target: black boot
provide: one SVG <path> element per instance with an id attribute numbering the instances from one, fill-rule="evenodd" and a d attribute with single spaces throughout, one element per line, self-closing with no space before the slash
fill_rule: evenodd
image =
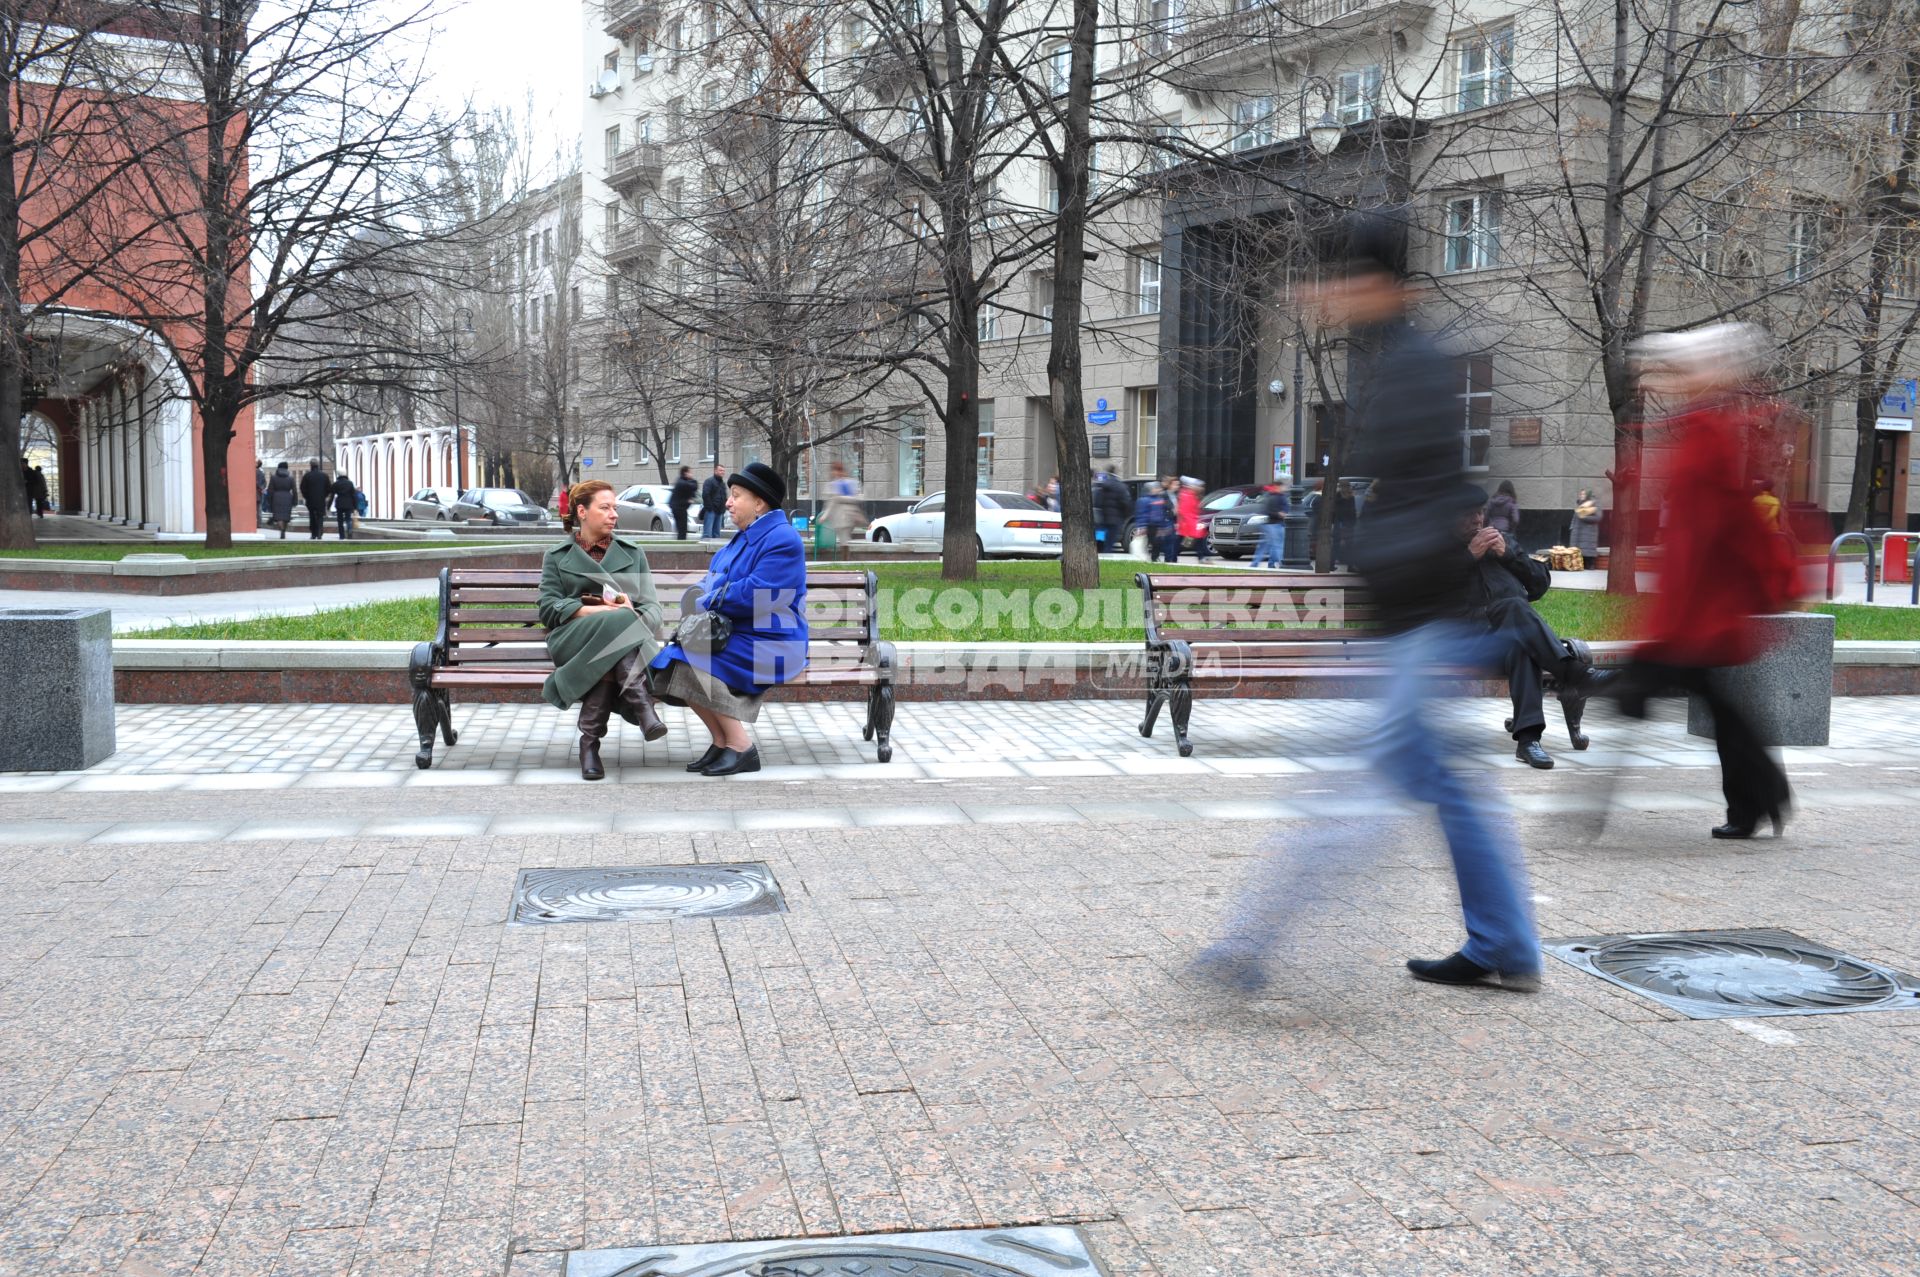
<path id="1" fill-rule="evenodd" d="M 617 689 L 611 681 L 603 678 L 581 699 L 579 714 L 580 743 L 579 748 L 581 775 L 584 780 L 596 781 L 606 777 L 600 751 L 600 743 L 608 731 L 610 715 Z"/>
<path id="2" fill-rule="evenodd" d="M 612 676 L 618 688 L 615 709 L 625 721 L 641 729 L 646 740 L 653 741 L 664 737 L 668 730 L 659 718 L 646 682 L 648 670 L 640 664 L 638 653 L 630 653 L 616 664 Z"/>

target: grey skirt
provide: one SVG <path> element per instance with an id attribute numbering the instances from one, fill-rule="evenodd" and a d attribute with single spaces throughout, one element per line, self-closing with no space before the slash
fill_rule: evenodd
<path id="1" fill-rule="evenodd" d="M 710 673 L 698 670 L 685 661 L 673 660 L 665 669 L 650 670 L 650 687 L 655 698 L 667 704 L 682 707 L 700 707 L 725 717 L 748 723 L 757 721 L 764 697 L 759 695 L 743 695 L 734 691 Z"/>

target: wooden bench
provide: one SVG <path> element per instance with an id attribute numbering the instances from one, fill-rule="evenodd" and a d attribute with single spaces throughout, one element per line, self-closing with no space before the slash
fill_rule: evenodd
<path id="1" fill-rule="evenodd" d="M 438 621 L 435 639 L 415 646 L 408 671 L 420 744 L 415 760 L 421 770 L 431 767 L 436 729 L 450 748 L 458 742 L 451 715 L 451 693 L 460 689 L 538 689 L 553 668 L 537 613 L 541 572 L 537 569 L 464 570 L 444 567 L 440 574 Z M 805 608 L 810 628 L 809 666 L 786 686 L 850 688 L 867 699 L 863 739 L 877 741 L 877 761 L 890 762 L 896 661 L 894 645 L 879 638 L 875 578 L 870 571 L 808 568 Z M 654 570 L 652 578 L 669 634 L 678 620 L 683 593 L 705 577 L 702 570 Z"/>
<path id="2" fill-rule="evenodd" d="M 1248 679 L 1340 679 L 1350 681 L 1380 677 L 1384 666 L 1374 610 L 1357 575 L 1184 573 L 1137 573 L 1143 593 L 1148 691 L 1141 734 L 1150 738 L 1162 706 L 1169 707 L 1180 756 L 1192 755 L 1187 731 L 1195 682 L 1233 683 Z M 1576 750 L 1588 748 L 1580 726 L 1584 700 L 1569 691 L 1560 701 Z M 1576 658 L 1592 665 L 1592 650 L 1581 640 L 1566 640 Z M 1556 676 L 1543 674 L 1543 691 L 1560 690 Z"/>
<path id="3" fill-rule="evenodd" d="M 1143 593 L 1148 691 L 1141 734 L 1150 738 L 1162 706 L 1168 706 L 1180 756 L 1193 753 L 1187 734 L 1195 682 L 1230 683 L 1252 678 L 1368 677 L 1379 668 L 1359 658 L 1377 650 L 1377 634 L 1368 627 L 1373 611 L 1356 576 L 1301 573 L 1185 573 L 1171 571 L 1135 575 Z"/>

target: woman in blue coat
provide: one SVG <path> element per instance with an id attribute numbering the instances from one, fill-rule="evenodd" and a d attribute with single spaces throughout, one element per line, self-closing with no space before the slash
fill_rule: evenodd
<path id="1" fill-rule="evenodd" d="M 731 622 L 731 634 L 717 652 L 689 651 L 676 642 L 667 644 L 652 660 L 654 694 L 665 702 L 690 708 L 709 729 L 712 745 L 686 769 L 712 777 L 759 771 L 762 761 L 745 725 L 757 720 L 764 692 L 795 677 L 806 667 L 809 635 L 805 617 L 806 565 L 802 540 L 780 509 L 786 494 L 786 483 L 774 469 L 755 461 L 728 479 L 727 509 L 738 532 L 714 557 L 704 581 L 688 592 L 698 597 L 682 611 L 702 610 L 717 613 Z"/>

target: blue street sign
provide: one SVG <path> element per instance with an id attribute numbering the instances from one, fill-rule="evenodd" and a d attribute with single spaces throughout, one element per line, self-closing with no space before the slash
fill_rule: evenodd
<path id="1" fill-rule="evenodd" d="M 594 464 L 594 459 L 590 457 L 583 457 L 581 463 L 583 467 L 591 468 Z"/>
<path id="2" fill-rule="evenodd" d="M 1916 399 L 1920 399 L 1920 379 L 1909 378 L 1895 381 L 1883 397 L 1879 413 L 1883 417 L 1910 418 L 1914 417 Z"/>
<path id="3" fill-rule="evenodd" d="M 1097 401 L 1096 410 L 1087 414 L 1087 420 L 1090 425 L 1103 426 L 1113 424 L 1117 419 L 1117 412 L 1108 409 L 1108 400 L 1100 397 Z"/>

